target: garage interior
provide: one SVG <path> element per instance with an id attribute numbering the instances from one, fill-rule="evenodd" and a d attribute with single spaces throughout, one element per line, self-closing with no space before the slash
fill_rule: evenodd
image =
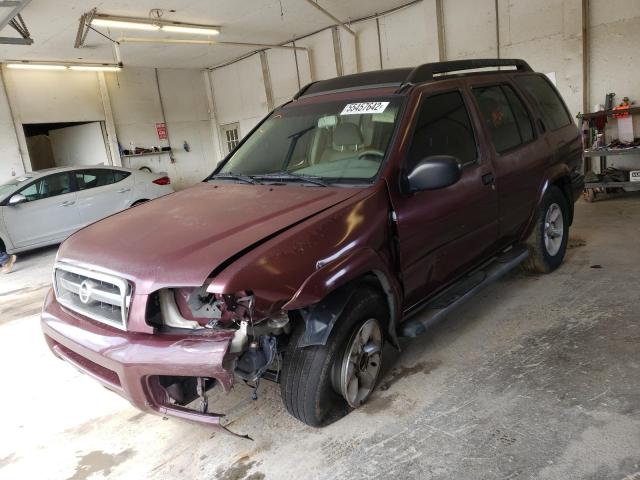
<path id="1" fill-rule="evenodd" d="M 554 83 L 581 131 L 606 117 L 596 137 L 584 157 L 587 188 L 577 206 L 563 266 L 547 276 L 515 271 L 487 288 L 421 337 L 384 352 L 390 358 L 368 403 L 322 430 L 311 428 L 288 416 L 275 384 L 263 381 L 256 401 L 250 387 L 239 382 L 227 396 L 215 392 L 209 402 L 227 414 L 226 425 L 253 440 L 213 432 L 205 426 L 144 414 L 78 371 L 52 357 L 41 335 L 39 315 L 51 281 L 57 246 L 20 253 L 12 273 L 0 276 L 0 358 L 4 374 L 0 413 L 0 477 L 68 479 L 165 478 L 274 479 L 285 478 L 640 479 L 640 283 L 639 276 L 640 194 L 629 171 L 640 170 L 640 153 L 602 150 L 620 138 L 637 145 L 640 129 L 633 103 L 639 101 L 640 2 L 633 0 L 350 0 L 258 0 L 250 2 L 190 0 L 102 1 L 97 6 L 83 1 L 0 0 L 0 183 L 50 167 L 104 165 L 141 169 L 168 175 L 177 192 L 199 184 L 272 109 L 290 100 L 308 82 L 363 72 L 442 61 L 481 58 L 522 58 Z M 96 18 L 122 18 L 212 26 L 220 34 L 206 35 L 97 26 Z M 596 113 L 623 103 L 628 98 L 631 112 L 615 117 Z"/>

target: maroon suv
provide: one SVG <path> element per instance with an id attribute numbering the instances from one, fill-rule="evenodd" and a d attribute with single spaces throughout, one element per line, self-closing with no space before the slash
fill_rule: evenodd
<path id="1" fill-rule="evenodd" d="M 46 297 L 41 324 L 51 351 L 144 410 L 220 426 L 221 415 L 209 413 L 206 391 L 218 385 L 227 392 L 238 379 L 256 387 L 262 378 L 280 383 L 283 400 L 290 414 L 313 427 L 327 424 L 362 404 L 372 392 L 381 368 L 383 343 L 420 334 L 485 285 L 523 262 L 533 271 L 550 272 L 563 262 L 574 203 L 582 188 L 580 135 L 563 101 L 549 80 L 521 60 L 470 60 L 427 64 L 416 67 L 364 73 L 311 83 L 286 104 L 272 111 L 203 183 L 95 223 L 70 237 L 60 248 L 55 265 L 53 288 Z"/>

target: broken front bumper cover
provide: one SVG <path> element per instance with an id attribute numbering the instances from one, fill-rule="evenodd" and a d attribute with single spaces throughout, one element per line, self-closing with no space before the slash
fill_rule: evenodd
<path id="1" fill-rule="evenodd" d="M 147 412 L 174 417 L 209 425 L 215 428 L 229 432 L 221 424 L 222 414 L 202 413 L 171 403 L 169 395 L 159 381 L 160 376 L 177 376 L 214 378 L 227 393 L 233 385 L 233 374 L 223 367 L 223 359 L 227 352 L 232 336 L 227 332 L 213 332 L 208 336 L 189 337 L 170 335 L 154 335 L 120 331 L 105 325 L 85 319 L 63 308 L 56 300 L 51 289 L 46 297 L 41 318 L 41 326 L 49 347 L 55 355 L 73 365 L 82 372 L 94 378 L 107 388 L 127 399 L 136 407 Z"/>

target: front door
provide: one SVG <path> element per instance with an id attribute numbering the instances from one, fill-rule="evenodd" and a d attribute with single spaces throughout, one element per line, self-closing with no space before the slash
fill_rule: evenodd
<path id="1" fill-rule="evenodd" d="M 493 171 L 491 162 L 477 146 L 476 135 L 467 105 L 468 101 L 467 93 L 461 88 L 441 93 L 423 94 L 415 123 L 413 138 L 402 170 L 407 173 L 422 159 L 432 155 L 451 155 L 457 157 L 463 165 L 462 179 L 455 184 L 442 189 L 422 192 L 411 195 L 399 195 L 393 200 L 397 221 L 400 261 L 406 300 L 405 308 L 409 307 L 443 287 L 470 268 L 495 248 L 498 235 L 498 205 L 497 196 L 492 180 Z"/>
<path id="2" fill-rule="evenodd" d="M 81 226 L 77 208 L 76 194 L 73 190 L 69 172 L 64 172 L 46 176 L 38 179 L 18 192 L 26 197 L 27 202 L 12 206 L 3 206 L 4 221 L 13 244 L 18 248 L 43 245 L 62 241 Z"/>

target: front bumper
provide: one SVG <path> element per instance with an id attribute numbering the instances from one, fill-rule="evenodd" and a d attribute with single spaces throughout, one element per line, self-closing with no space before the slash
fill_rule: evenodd
<path id="1" fill-rule="evenodd" d="M 41 326 L 48 345 L 54 354 L 95 379 L 107 388 L 124 397 L 141 410 L 166 416 L 171 416 L 206 424 L 222 429 L 220 422 L 222 415 L 200 413 L 172 403 L 166 391 L 160 383 L 160 376 L 208 377 L 216 379 L 226 392 L 233 386 L 233 374 L 223 366 L 223 360 L 227 352 L 232 336 L 229 332 L 213 332 L 207 336 L 193 336 L 157 335 L 122 331 L 79 316 L 62 307 L 56 300 L 51 289 L 46 297 L 41 318 Z"/>

